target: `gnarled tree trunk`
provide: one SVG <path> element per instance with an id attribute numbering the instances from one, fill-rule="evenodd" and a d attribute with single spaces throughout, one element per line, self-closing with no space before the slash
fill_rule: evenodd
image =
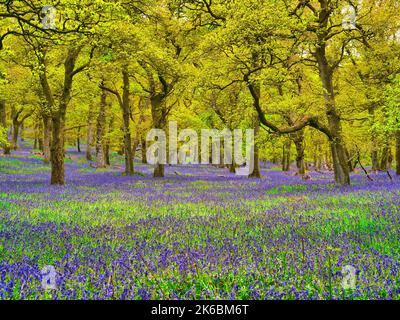
<path id="1" fill-rule="evenodd" d="M 329 64 L 326 55 L 326 46 L 324 40 L 320 38 L 321 42 L 317 47 L 315 55 L 318 63 L 320 78 L 324 89 L 325 107 L 326 115 L 331 136 L 330 146 L 331 150 L 334 173 L 336 183 L 343 185 L 350 185 L 350 175 L 348 162 L 348 158 L 346 154 L 345 145 L 342 134 L 342 128 L 339 114 L 336 109 L 333 82 L 333 69 Z"/>
<path id="2" fill-rule="evenodd" d="M 300 175 L 304 175 L 306 170 L 304 159 L 305 148 L 304 147 L 304 130 L 301 130 L 291 135 L 292 141 L 294 142 L 296 149 L 296 166 L 298 170 L 298 174 Z"/>

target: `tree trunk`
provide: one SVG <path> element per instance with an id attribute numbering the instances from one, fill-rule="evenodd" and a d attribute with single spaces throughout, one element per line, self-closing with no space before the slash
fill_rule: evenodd
<path id="1" fill-rule="evenodd" d="M 370 150 L 371 154 L 371 170 L 375 171 L 380 169 L 379 168 L 379 164 L 378 151 L 377 145 L 376 132 L 372 131 L 371 134 L 370 138 L 371 144 Z M 373 107 L 368 107 L 368 112 L 370 116 L 370 125 L 372 128 L 372 126 L 375 122 L 375 112 Z"/>
<path id="2" fill-rule="evenodd" d="M 91 109 L 90 109 L 88 113 L 88 117 L 87 119 L 88 123 L 87 136 L 86 155 L 86 160 L 88 161 L 92 161 L 92 152 L 93 134 L 93 126 L 92 128 L 93 122 L 93 113 Z"/>
<path id="3" fill-rule="evenodd" d="M 290 171 L 291 155 L 291 140 L 289 139 L 285 139 L 282 149 L 282 171 Z"/>
<path id="4" fill-rule="evenodd" d="M 75 64 L 79 54 L 81 47 L 76 48 L 71 46 L 68 51 L 64 64 L 64 79 L 63 88 L 58 108 L 58 110 L 52 112 L 52 131 L 51 154 L 51 185 L 65 185 L 64 153 L 64 130 L 66 113 L 68 104 L 71 98 L 71 93 L 74 75 L 82 69 L 75 70 Z M 49 106 L 54 106 L 54 102 L 46 77 L 46 73 L 45 70 L 42 74 L 43 79 L 42 84 Z"/>
<path id="5" fill-rule="evenodd" d="M 19 134 L 20 124 L 18 121 L 13 120 L 12 140 L 12 148 L 13 150 L 17 150 L 19 148 L 18 143 L 18 138 Z"/>
<path id="6" fill-rule="evenodd" d="M 38 141 L 39 135 L 40 134 L 39 131 L 40 131 L 39 129 L 39 125 L 40 119 L 38 123 L 38 119 L 35 119 L 34 130 L 34 139 L 33 150 L 37 150 L 38 148 L 38 143 L 39 145 Z"/>
<path id="7" fill-rule="evenodd" d="M 147 146 L 146 141 L 144 137 L 142 137 L 141 144 L 142 150 L 141 148 L 142 158 L 142 162 L 143 164 L 147 164 Z"/>
<path id="8" fill-rule="evenodd" d="M 349 171 L 352 172 L 353 172 L 355 167 L 353 166 L 352 157 L 351 159 L 350 154 L 346 146 L 345 149 L 346 156 L 348 160 Z"/>
<path id="9" fill-rule="evenodd" d="M 130 87 L 129 76 L 128 71 L 126 65 L 123 70 L 123 93 L 122 106 L 121 104 L 123 115 L 124 141 L 125 165 L 125 171 L 126 175 L 133 175 L 134 173 L 133 157 L 132 152 L 132 143 L 130 127 L 130 105 L 129 101 L 130 93 L 129 91 Z"/>
<path id="10" fill-rule="evenodd" d="M 379 168 L 381 171 L 385 171 L 388 170 L 389 156 L 389 144 L 387 143 L 386 142 L 382 150 L 381 158 Z"/>
<path id="11" fill-rule="evenodd" d="M 249 178 L 261 178 L 261 174 L 259 156 L 259 147 L 256 141 L 260 131 L 260 122 L 258 117 L 255 117 L 254 122 L 254 136 L 255 140 L 254 147 L 254 166 L 253 171 L 249 176 Z"/>
<path id="12" fill-rule="evenodd" d="M 114 119 L 114 115 L 111 115 L 108 126 L 108 136 L 106 140 L 105 151 L 105 157 L 106 165 L 109 166 L 111 165 L 110 160 L 110 146 L 111 142 L 110 139 L 113 127 Z"/>
<path id="13" fill-rule="evenodd" d="M 378 149 L 377 151 L 376 146 L 374 143 L 371 152 L 371 161 L 372 165 L 371 169 L 375 171 L 378 170 L 379 170 Z"/>
<path id="14" fill-rule="evenodd" d="M 140 142 L 139 143 L 139 139 L 140 138 L 136 137 L 133 142 L 132 151 L 133 159 L 135 159 L 136 155 L 136 151 L 138 147 Z"/>
<path id="15" fill-rule="evenodd" d="M 80 137 L 80 126 L 77 130 L 77 138 L 76 142 L 77 146 L 77 152 L 80 153 L 81 153 Z"/>
<path id="16" fill-rule="evenodd" d="M 24 136 L 23 131 L 24 133 L 24 122 L 21 122 L 20 127 L 19 133 L 21 142 L 25 141 L 24 137 L 22 136 Z"/>
<path id="17" fill-rule="evenodd" d="M 329 130 L 332 137 L 330 143 L 333 165 L 335 182 L 341 185 L 350 185 L 350 175 L 348 163 L 348 159 L 346 155 L 344 141 L 342 135 L 342 128 L 340 118 L 336 109 L 334 92 L 333 81 L 333 72 L 332 68 L 328 63 L 326 55 L 326 46 L 324 40 L 321 38 L 321 43 L 317 46 L 315 55 L 318 63 L 320 77 L 324 90 L 325 107 Z"/>
<path id="18" fill-rule="evenodd" d="M 97 118 L 96 140 L 96 164 L 97 168 L 105 168 L 106 166 L 103 141 L 104 136 L 105 116 L 106 98 L 106 94 L 105 90 L 102 90 L 101 99 L 98 117 Z"/>
<path id="19" fill-rule="evenodd" d="M 387 170 L 391 170 L 392 169 L 393 157 L 392 151 L 391 147 L 389 147 L 388 158 L 388 163 Z"/>
<path id="20" fill-rule="evenodd" d="M 52 118 L 52 131 L 51 154 L 51 185 L 64 185 L 65 183 L 64 153 L 64 137 L 63 139 L 64 131 L 64 122 L 61 116 L 57 114 Z"/>
<path id="21" fill-rule="evenodd" d="M 50 148 L 51 142 L 51 117 L 47 116 L 48 115 L 43 115 L 43 150 L 44 162 L 45 164 L 49 164 L 51 159 L 51 152 Z"/>
<path id="22" fill-rule="evenodd" d="M 163 164 L 157 164 L 154 169 L 153 177 L 156 178 L 161 178 L 165 176 L 165 165 Z"/>
<path id="23" fill-rule="evenodd" d="M 300 175 L 304 175 L 306 170 L 304 159 L 305 148 L 304 147 L 304 129 L 292 134 L 292 139 L 295 145 L 296 149 L 296 165 L 298 170 L 298 174 Z"/>
<path id="24" fill-rule="evenodd" d="M 155 128 L 165 130 L 166 126 L 166 114 L 167 114 L 163 104 L 165 103 L 163 94 L 157 94 L 151 98 L 152 116 L 153 121 L 153 125 Z M 165 173 L 164 164 L 156 164 L 154 170 L 153 177 L 158 178 L 164 177 Z"/>
<path id="25" fill-rule="evenodd" d="M 6 106 L 5 101 L 1 100 L 0 101 L 0 124 L 6 131 L 7 127 L 6 110 Z M 2 144 L 4 154 L 7 155 L 8 155 L 11 153 L 11 149 L 9 144 L 7 143 L 3 145 Z M 6 132 L 6 138 L 8 141 L 8 135 Z"/>

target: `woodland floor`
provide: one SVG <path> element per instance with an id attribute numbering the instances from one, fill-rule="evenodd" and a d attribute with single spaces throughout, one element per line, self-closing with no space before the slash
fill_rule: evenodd
<path id="1" fill-rule="evenodd" d="M 238 177 L 224 169 L 201 166 L 167 166 L 165 179 L 152 179 L 150 166 L 137 163 L 135 177 L 122 176 L 122 159 L 113 155 L 111 168 L 96 171 L 84 160 L 84 153 L 68 152 L 66 164 L 66 187 L 49 186 L 50 168 L 26 148 L 9 156 L 0 156 L 0 299 L 309 299 L 400 299 L 400 179 L 393 174 L 394 181 L 390 181 L 386 173 L 374 174 L 372 183 L 362 173 L 352 174 L 352 187 L 333 186 L 331 172 L 318 173 L 310 172 L 311 180 L 304 181 L 290 173 L 282 173 L 279 167 L 268 163 L 263 165 L 261 180 Z M 41 286 L 41 268 L 50 264 L 56 268 L 56 290 L 44 292 Z M 341 269 L 347 265 L 356 267 L 356 289 L 343 290 Z"/>

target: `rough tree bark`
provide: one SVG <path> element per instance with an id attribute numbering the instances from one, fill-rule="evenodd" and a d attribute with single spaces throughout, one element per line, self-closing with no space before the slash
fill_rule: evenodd
<path id="1" fill-rule="evenodd" d="M 282 147 L 282 171 L 288 171 L 290 170 L 291 156 L 291 142 L 293 142 L 289 139 L 285 139 L 285 140 Z"/>
<path id="2" fill-rule="evenodd" d="M 57 110 L 52 110 L 52 130 L 51 153 L 51 185 L 65 185 L 64 151 L 64 135 L 66 112 L 68 104 L 71 98 L 72 85 L 74 76 L 85 69 L 89 63 L 75 69 L 75 65 L 79 54 L 82 48 L 81 47 L 75 48 L 70 47 L 68 50 L 64 65 L 64 81 L 61 96 Z M 51 99 L 47 98 L 49 105 L 54 106 L 54 102 L 51 91 L 46 79 L 47 86 L 45 83 L 44 91 L 46 97 L 51 96 Z M 91 56 L 92 58 L 93 51 L 92 50 Z M 45 74 L 45 71 L 40 74 Z"/>
<path id="3" fill-rule="evenodd" d="M 86 155 L 86 160 L 88 161 L 92 161 L 92 153 L 93 133 L 93 116 L 92 108 L 90 108 L 88 113 L 87 120 L 88 124 L 87 133 Z"/>
<path id="4" fill-rule="evenodd" d="M 305 151 L 304 142 L 304 130 L 299 130 L 298 132 L 291 134 L 291 138 L 295 145 L 296 149 L 296 166 L 298 170 L 298 174 L 303 176 L 306 172 L 306 168 L 304 158 Z"/>
<path id="5" fill-rule="evenodd" d="M 254 147 L 254 166 L 253 171 L 249 176 L 249 178 L 261 178 L 260 162 L 259 157 L 259 149 L 258 145 L 255 140 Z M 254 137 L 256 141 L 256 137 L 259 135 L 260 129 L 260 122 L 258 118 L 258 116 L 254 121 Z"/>
<path id="6" fill-rule="evenodd" d="M 381 157 L 379 166 L 379 170 L 384 171 L 388 170 L 389 158 L 390 148 L 389 143 L 386 142 L 383 147 Z"/>
<path id="7" fill-rule="evenodd" d="M 336 108 L 333 81 L 333 68 L 329 65 L 326 54 L 326 46 L 324 41 L 320 38 L 320 44 L 317 46 L 315 55 L 318 63 L 320 77 L 324 90 L 325 108 L 328 125 L 332 138 L 330 141 L 330 145 L 332 157 L 335 180 L 339 185 L 350 185 L 350 175 L 348 163 L 348 160 L 345 149 L 345 144 L 342 135 L 342 128 L 340 118 Z"/>
<path id="8" fill-rule="evenodd" d="M 166 126 L 167 114 L 165 104 L 165 99 L 166 95 L 163 93 L 159 93 L 157 94 L 153 94 L 150 99 L 151 101 L 151 109 L 153 124 L 154 128 L 165 130 Z M 165 176 L 165 165 L 159 163 L 155 165 L 153 177 L 158 178 Z"/>
<path id="9" fill-rule="evenodd" d="M 60 111 L 53 113 L 52 118 L 52 130 L 51 155 L 51 185 L 64 185 L 65 183 L 64 153 L 64 131 L 65 115 Z"/>
<path id="10" fill-rule="evenodd" d="M 7 129 L 7 124 L 6 109 L 6 105 L 4 100 L 0 100 L 0 123 L 4 129 Z M 10 144 L 5 144 L 1 147 L 3 147 L 3 151 L 5 155 L 9 155 L 11 152 Z M 8 139 L 8 135 L 6 135 L 7 140 Z"/>
<path id="11" fill-rule="evenodd" d="M 129 91 L 130 87 L 129 75 L 128 73 L 127 66 L 125 66 L 122 71 L 123 75 L 123 87 L 122 110 L 123 114 L 124 134 L 125 163 L 125 173 L 128 175 L 134 175 L 134 169 L 132 149 L 132 143 L 130 127 L 130 105 L 129 101 L 130 93 Z"/>
<path id="12" fill-rule="evenodd" d="M 105 143 L 105 149 L 104 147 L 105 157 L 105 161 L 107 166 L 109 166 L 111 165 L 110 160 L 110 145 L 111 143 L 110 138 L 113 126 L 114 120 L 114 116 L 112 115 L 109 121 L 108 126 L 108 136 Z"/>
<path id="13" fill-rule="evenodd" d="M 38 136 L 38 148 L 43 154 L 43 120 L 41 116 L 39 118 L 38 131 L 39 129 Z"/>
<path id="14" fill-rule="evenodd" d="M 43 114 L 42 118 L 43 126 L 43 154 L 44 160 L 43 160 L 45 164 L 49 164 L 50 163 L 51 155 L 50 147 L 51 143 L 51 118 L 48 114 Z"/>
<path id="15" fill-rule="evenodd" d="M 77 152 L 80 153 L 81 153 L 81 149 L 80 134 L 80 127 L 78 127 L 77 130 L 77 140 L 76 138 Z"/>
<path id="16" fill-rule="evenodd" d="M 104 168 L 106 167 L 106 163 L 105 159 L 103 139 L 104 139 L 104 128 L 106 119 L 105 118 L 106 96 L 106 90 L 102 89 L 100 105 L 99 111 L 97 119 L 96 136 L 96 167 L 99 168 Z"/>
<path id="17" fill-rule="evenodd" d="M 142 157 L 142 162 L 143 164 L 147 164 L 147 146 L 146 141 L 143 135 L 141 138 L 141 145 L 142 149 L 141 147 Z"/>

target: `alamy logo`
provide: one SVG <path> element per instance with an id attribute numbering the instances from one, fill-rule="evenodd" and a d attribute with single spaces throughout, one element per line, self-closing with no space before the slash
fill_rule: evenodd
<path id="1" fill-rule="evenodd" d="M 52 29 L 52 30 L 56 29 L 56 14 L 57 10 L 52 6 L 51 6 L 48 5 L 43 7 L 40 13 L 40 16 L 43 30 L 44 29 Z"/>
<path id="2" fill-rule="evenodd" d="M 185 129 L 178 133 L 178 129 L 177 122 L 171 121 L 169 124 L 169 134 L 168 149 L 169 161 L 167 161 L 167 135 L 165 131 L 160 129 L 153 129 L 148 132 L 146 139 L 149 145 L 152 141 L 153 143 L 147 150 L 147 161 L 151 164 L 200 164 L 229 165 L 233 164 L 240 166 L 236 170 L 236 175 L 246 176 L 250 175 L 254 169 L 254 129 L 246 129 L 246 142 L 245 147 L 247 156 L 243 157 L 244 146 L 242 129 L 236 129 L 232 131 L 228 129 L 221 130 L 211 129 L 201 129 L 200 154 L 199 153 L 199 139 L 198 134 L 195 130 L 189 129 Z M 223 142 L 223 156 L 221 152 L 221 139 Z"/>
<path id="3" fill-rule="evenodd" d="M 42 282 L 41 282 L 43 290 L 55 290 L 56 288 L 56 276 L 57 274 L 55 269 L 54 266 L 44 266 L 41 271 L 42 278 Z"/>
<path id="4" fill-rule="evenodd" d="M 341 272 L 343 276 L 342 283 L 342 288 L 345 290 L 352 289 L 350 290 L 355 290 L 356 288 L 356 268 L 350 265 L 347 265 L 343 267 Z"/>

